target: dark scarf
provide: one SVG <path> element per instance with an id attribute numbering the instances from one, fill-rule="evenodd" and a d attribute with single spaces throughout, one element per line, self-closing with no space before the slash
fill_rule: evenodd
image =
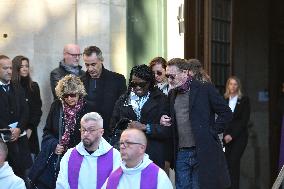
<path id="1" fill-rule="evenodd" d="M 74 132 L 76 125 L 76 117 L 78 112 L 84 107 L 85 103 L 85 101 L 81 98 L 80 98 L 75 106 L 72 106 L 72 107 L 68 105 L 64 102 L 63 103 L 64 123 L 65 131 L 60 142 L 61 145 L 63 145 L 65 150 L 67 150 L 69 146 L 70 137 Z"/>
<path id="2" fill-rule="evenodd" d="M 30 84 L 31 86 L 29 77 L 21 77 L 20 84 L 21 82 L 21 85 L 25 90 L 30 92 L 32 90 Z"/>
<path id="3" fill-rule="evenodd" d="M 82 68 L 78 65 L 79 66 L 71 66 L 64 63 L 64 61 L 61 61 L 60 64 L 66 71 L 77 76 L 79 76 L 80 72 L 80 68 Z"/>
<path id="4" fill-rule="evenodd" d="M 182 93 L 183 94 L 189 91 L 190 91 L 190 86 L 192 81 L 192 77 L 189 76 L 186 82 L 180 86 L 176 87 L 176 89 L 175 89 L 178 93 Z"/>

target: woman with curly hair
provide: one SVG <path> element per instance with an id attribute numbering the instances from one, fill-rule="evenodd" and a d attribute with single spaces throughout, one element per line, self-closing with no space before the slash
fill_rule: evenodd
<path id="1" fill-rule="evenodd" d="M 84 86 L 79 77 L 72 75 L 67 75 L 59 81 L 55 89 L 56 94 L 59 100 L 55 100 L 52 104 L 47 119 L 45 127 L 43 130 L 43 143 L 47 140 L 52 140 L 55 142 L 51 145 L 54 147 L 54 153 L 58 155 L 62 155 L 68 149 L 73 147 L 80 142 L 80 120 L 82 116 L 86 113 L 90 112 L 84 97 L 86 96 L 86 92 Z M 59 139 L 59 131 L 61 131 L 61 139 Z"/>
<path id="2" fill-rule="evenodd" d="M 68 149 L 73 147 L 81 141 L 80 134 L 80 119 L 87 113 L 92 111 L 85 99 L 86 93 L 84 86 L 79 77 L 72 75 L 67 75 L 59 81 L 55 89 L 56 94 L 58 98 L 52 103 L 43 132 L 44 132 L 41 147 L 41 151 L 38 158 L 33 166 L 33 168 L 30 172 L 30 177 L 33 183 L 38 188 L 55 188 L 56 177 L 53 176 L 58 172 L 60 159 Z M 50 175 L 50 172 L 55 173 Z M 44 171 L 49 169 L 50 171 Z"/>
<path id="3" fill-rule="evenodd" d="M 155 79 L 152 70 L 148 66 L 143 64 L 143 65 L 134 66 L 131 71 L 130 75 L 128 88 L 127 92 L 120 97 L 117 101 L 115 105 L 111 121 L 111 128 L 114 128 L 120 124 L 125 124 L 121 126 L 123 127 L 137 128 L 145 132 L 148 140 L 148 143 L 146 151 L 150 158 L 155 163 L 162 168 L 164 168 L 165 156 L 165 142 L 170 136 L 170 129 L 166 127 L 160 126 L 160 119 L 163 114 L 168 114 L 168 104 L 167 97 L 156 87 L 154 87 L 155 83 Z M 123 121 L 121 120 L 128 120 L 128 124 Z"/>

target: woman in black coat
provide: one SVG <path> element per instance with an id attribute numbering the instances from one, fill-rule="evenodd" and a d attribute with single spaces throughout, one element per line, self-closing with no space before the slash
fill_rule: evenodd
<path id="1" fill-rule="evenodd" d="M 40 90 L 37 82 L 33 81 L 30 76 L 30 67 L 29 60 L 28 58 L 21 55 L 15 57 L 12 61 L 12 80 L 13 84 L 17 87 L 21 86 L 24 90 L 25 96 L 25 100 L 27 101 L 29 108 L 29 117 L 27 126 L 27 130 L 26 130 L 29 141 L 29 146 L 30 150 L 33 155 L 37 155 L 39 151 L 39 145 L 37 129 L 38 126 L 42 115 L 41 106 L 42 108 L 42 103 L 40 95 Z"/>
<path id="2" fill-rule="evenodd" d="M 168 114 L 168 103 L 167 98 L 158 88 L 154 87 L 155 80 L 154 75 L 151 70 L 147 65 L 139 65 L 132 68 L 130 75 L 128 90 L 126 93 L 119 98 L 115 105 L 111 121 L 111 128 L 113 128 L 123 120 L 127 119 L 129 120 L 128 127 L 132 127 L 140 129 L 144 131 L 147 137 L 148 141 L 146 152 L 149 156 L 152 161 L 162 168 L 164 168 L 165 160 L 165 144 L 166 140 L 170 137 L 170 128 L 164 127 L 160 125 L 160 119 L 163 114 Z"/>
<path id="3" fill-rule="evenodd" d="M 231 189 L 239 189 L 240 167 L 240 161 L 244 151 L 247 145 L 248 139 L 248 130 L 247 126 L 249 121 L 250 115 L 250 105 L 248 97 L 242 95 L 241 89 L 241 85 L 240 81 L 237 77 L 233 76 L 227 80 L 226 89 L 224 96 L 228 103 L 233 113 L 233 120 L 229 123 L 227 128 L 224 133 L 224 137 L 223 139 L 225 147 L 225 154 L 228 164 L 231 180 Z"/>
<path id="4" fill-rule="evenodd" d="M 39 154 L 37 159 L 30 172 L 30 178 L 34 184 L 39 188 L 55 188 L 56 177 L 53 176 L 59 171 L 59 165 L 60 159 L 68 149 L 73 147 L 81 141 L 80 128 L 80 121 L 83 116 L 92 110 L 85 100 L 86 93 L 84 86 L 79 77 L 72 75 L 67 75 L 59 81 L 55 89 L 58 98 L 52 103 L 43 132 L 43 138 L 41 146 L 41 151 Z M 47 164 L 46 162 L 50 162 L 51 160 L 52 162 Z"/>

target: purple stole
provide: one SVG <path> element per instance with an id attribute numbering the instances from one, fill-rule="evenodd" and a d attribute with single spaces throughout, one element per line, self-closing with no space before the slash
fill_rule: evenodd
<path id="1" fill-rule="evenodd" d="M 103 155 L 98 157 L 97 162 L 97 189 L 100 189 L 112 171 L 113 169 L 113 148 L 111 148 L 107 153 Z M 79 175 L 80 170 L 83 159 L 83 156 L 74 148 L 71 153 L 68 163 L 68 180 L 70 187 L 70 189 L 78 189 L 78 185 Z M 92 172 L 91 170 L 90 173 Z"/>
<path id="2" fill-rule="evenodd" d="M 156 189 L 157 187 L 158 181 L 158 177 L 159 167 L 153 163 L 150 163 L 146 168 L 142 170 L 141 174 L 140 185 L 140 189 Z M 109 177 L 106 189 L 117 189 L 119 182 L 121 175 L 122 177 L 123 172 L 120 166 L 119 168 L 112 173 Z"/>

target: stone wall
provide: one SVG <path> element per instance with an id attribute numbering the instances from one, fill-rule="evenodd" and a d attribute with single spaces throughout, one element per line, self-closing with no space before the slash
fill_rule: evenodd
<path id="1" fill-rule="evenodd" d="M 26 56 L 30 59 L 32 79 L 39 83 L 43 105 L 43 114 L 40 125 L 39 136 L 41 135 L 50 106 L 53 99 L 51 94 L 49 78 L 49 74 L 51 70 L 58 66 L 59 62 L 62 58 L 63 46 L 68 43 L 78 43 L 81 47 L 82 52 L 85 46 L 95 45 L 101 48 L 105 61 L 105 67 L 120 73 L 126 74 L 126 0 L 62 0 L 58 1 L 48 0 L 0 0 L 0 54 L 8 55 L 11 59 L 15 56 L 20 54 Z M 3 38 L 3 34 L 8 34 L 7 38 Z"/>

